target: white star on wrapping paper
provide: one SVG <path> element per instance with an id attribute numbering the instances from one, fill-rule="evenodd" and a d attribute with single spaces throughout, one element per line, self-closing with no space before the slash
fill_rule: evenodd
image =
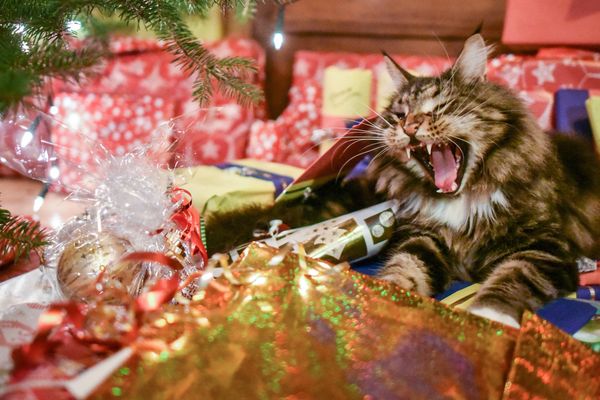
<path id="1" fill-rule="evenodd" d="M 239 119 L 241 113 L 240 106 L 236 104 L 230 104 L 223 106 L 220 110 L 222 115 L 228 118 L 229 119 Z"/>
<path id="2" fill-rule="evenodd" d="M 338 240 L 342 237 L 349 231 L 337 227 L 342 224 L 335 220 L 332 220 L 330 224 L 316 227 L 306 236 L 309 238 L 313 238 L 314 244 L 318 245 L 320 244 L 327 245 L 338 242 L 336 246 L 329 248 L 327 253 L 324 255 L 329 255 L 337 259 L 339 259 L 346 246 L 345 242 Z"/>
<path id="3" fill-rule="evenodd" d="M 127 77 L 119 68 L 115 67 L 111 72 L 108 77 L 102 79 L 102 85 L 108 89 L 112 90 L 126 83 L 127 83 Z"/>
<path id="4" fill-rule="evenodd" d="M 207 140 L 202 146 L 202 153 L 204 158 L 210 158 L 214 159 L 217 158 L 218 150 L 218 148 L 214 142 L 210 140 Z"/>
<path id="5" fill-rule="evenodd" d="M 513 88 L 517 86 L 520 78 L 522 76 L 523 72 L 521 67 L 508 65 L 501 69 L 500 76 L 507 81 L 508 86 Z"/>
<path id="6" fill-rule="evenodd" d="M 555 64 L 546 64 L 542 61 L 540 61 L 537 67 L 531 72 L 537 79 L 537 83 L 540 85 L 546 82 L 554 82 L 554 78 L 553 73 L 556 66 Z"/>
<path id="7" fill-rule="evenodd" d="M 521 99 L 527 106 L 531 105 L 534 101 L 529 95 L 527 92 L 523 91 L 522 91 L 518 93 L 518 95 Z"/>
<path id="8" fill-rule="evenodd" d="M 126 65 L 126 69 L 130 72 L 139 75 L 143 75 L 145 69 L 146 63 L 140 60 L 134 60 Z"/>
<path id="9" fill-rule="evenodd" d="M 299 60 L 296 64 L 294 68 L 294 73 L 299 76 L 306 76 L 308 75 L 309 67 L 308 63 L 304 60 Z"/>
<path id="10" fill-rule="evenodd" d="M 162 76 L 160 74 L 159 67 L 154 67 L 151 73 L 147 77 L 140 81 L 139 85 L 153 93 L 159 89 L 163 87 L 164 83 Z"/>

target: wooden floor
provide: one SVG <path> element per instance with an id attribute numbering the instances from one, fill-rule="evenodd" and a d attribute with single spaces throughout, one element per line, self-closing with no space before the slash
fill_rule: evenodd
<path id="1" fill-rule="evenodd" d="M 71 201 L 64 200 L 65 195 L 54 193 L 48 193 L 42 206 L 38 213 L 34 216 L 33 209 L 34 201 L 42 188 L 42 184 L 36 181 L 20 178 L 0 178 L 0 206 L 8 210 L 15 215 L 28 216 L 40 221 L 43 226 L 54 229 L 59 228 L 68 218 L 82 213 L 85 208 L 83 204 Z"/>

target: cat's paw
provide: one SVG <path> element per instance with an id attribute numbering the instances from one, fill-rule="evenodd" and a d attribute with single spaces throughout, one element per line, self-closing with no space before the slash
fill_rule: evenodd
<path id="1" fill-rule="evenodd" d="M 426 268 L 421 260 L 409 253 L 400 253 L 394 255 L 377 274 L 378 278 L 392 282 L 404 289 L 414 291 L 423 296 L 430 296 L 431 292 L 430 279 L 426 272 Z"/>
<path id="2" fill-rule="evenodd" d="M 520 325 L 518 321 L 512 316 L 508 314 L 498 310 L 492 307 L 486 306 L 473 306 L 468 309 L 469 313 L 470 312 L 481 317 L 485 318 L 519 329 Z"/>

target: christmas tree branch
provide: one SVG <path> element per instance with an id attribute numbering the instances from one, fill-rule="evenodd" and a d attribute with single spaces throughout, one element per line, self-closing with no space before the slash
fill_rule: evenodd
<path id="1" fill-rule="evenodd" d="M 27 255 L 32 251 L 46 245 L 46 231 L 40 227 L 38 223 L 25 220 L 19 217 L 12 216 L 8 210 L 0 209 L 0 259 L 14 252 L 14 260 L 16 261 L 22 257 Z"/>
<path id="2" fill-rule="evenodd" d="M 99 33 L 107 28 L 93 21 L 96 14 L 104 16 L 117 16 L 125 24 L 136 25 L 140 24 L 153 31 L 157 37 L 167 43 L 166 49 L 175 56 L 175 62 L 188 72 L 196 75 L 192 93 L 199 102 L 206 102 L 212 94 L 214 85 L 226 95 L 235 98 L 244 104 L 255 103 L 262 98 L 261 91 L 255 86 L 248 83 L 247 79 L 257 68 L 250 60 L 234 57 L 219 59 L 206 50 L 202 43 L 192 34 L 182 17 L 191 14 L 206 15 L 212 7 L 217 6 L 224 10 L 234 10 L 240 15 L 248 16 L 256 9 L 256 0 L 53 0 L 5 0 L 0 17 L 0 113 L 26 96 L 38 93 L 48 77 L 77 78 L 97 62 L 105 52 L 96 45 L 77 50 L 72 47 L 70 40 L 74 33 L 70 25 L 75 21 L 86 20 L 91 32 Z M 280 4 L 289 3 L 289 0 L 270 0 Z M 85 43 L 99 43 L 92 40 Z"/>

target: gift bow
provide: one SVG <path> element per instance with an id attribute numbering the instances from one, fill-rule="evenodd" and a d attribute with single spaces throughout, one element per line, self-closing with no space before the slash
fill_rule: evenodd
<path id="1" fill-rule="evenodd" d="M 202 223 L 201 218 L 198 212 L 192 205 L 192 197 L 190 192 L 181 188 L 174 188 L 172 191 L 172 200 L 175 202 L 181 202 L 179 209 L 172 215 L 171 219 L 181 231 L 181 239 L 190 244 L 192 255 L 200 254 L 204 262 L 204 266 L 208 261 L 208 254 L 206 248 L 202 239 L 201 230 Z"/>

